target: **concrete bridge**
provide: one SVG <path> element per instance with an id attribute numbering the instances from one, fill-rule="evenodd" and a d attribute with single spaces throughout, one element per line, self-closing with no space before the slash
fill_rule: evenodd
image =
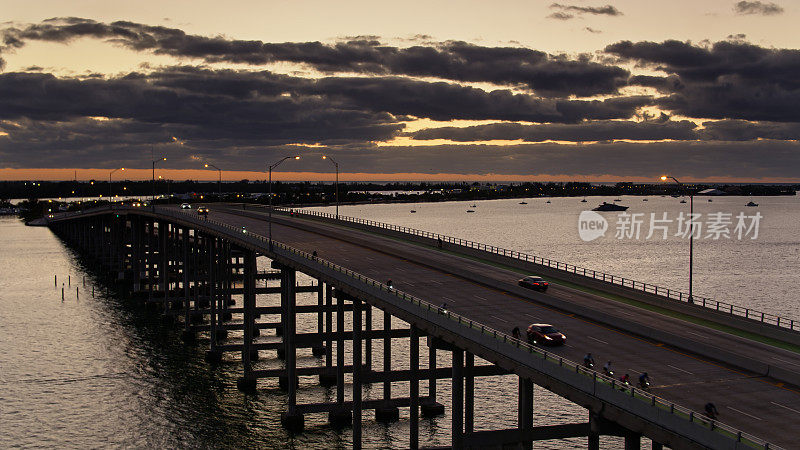
<path id="1" fill-rule="evenodd" d="M 410 408 L 410 448 L 419 447 L 418 416 L 443 414 L 444 408 L 437 400 L 437 379 L 452 379 L 451 419 L 453 448 L 517 445 L 527 449 L 537 440 L 584 436 L 590 449 L 599 447 L 599 435 L 623 435 L 626 449 L 640 448 L 641 435 L 652 439 L 654 448 L 799 448 L 800 394 L 800 333 L 791 319 L 774 317 L 706 299 L 687 299 L 660 288 L 604 276 L 464 241 L 387 225 L 276 209 L 271 217 L 273 241 L 266 239 L 268 210 L 250 205 L 213 205 L 207 218 L 175 207 L 142 208 L 115 206 L 53 216 L 46 222 L 59 236 L 98 261 L 121 283 L 183 328 L 187 342 L 204 332 L 211 336 L 207 358 L 213 365 L 228 351 L 241 356 L 243 371 L 238 387 L 252 393 L 259 378 L 277 377 L 289 400 L 281 423 L 290 430 L 301 432 L 306 414 L 327 414 L 331 426 L 352 426 L 354 447 L 360 447 L 364 410 L 374 411 L 376 421 L 397 421 L 398 408 Z M 517 428 L 475 432 L 475 376 L 518 376 Z M 587 408 L 588 421 L 550 426 L 535 426 L 534 384 Z M 509 336 L 512 328 L 533 322 L 551 322 L 568 334 L 567 346 L 552 349 L 533 346 Z M 603 360 L 613 360 L 616 374 L 648 372 L 654 381 L 649 391 L 627 386 L 574 363 L 590 351 Z M 336 387 L 336 401 L 305 404 L 297 402 L 300 376 L 316 376 L 320 384 Z M 542 274 L 555 282 L 545 295 L 517 287 L 520 272 Z M 392 369 L 392 343 L 408 343 L 408 369 Z M 256 370 L 252 363 L 273 349 L 284 362 L 281 369 Z M 362 400 L 362 388 L 367 383 L 382 383 L 382 400 Z M 310 347 L 320 364 L 299 367 L 296 349 Z M 372 367 L 373 339 L 383 340 L 383 368 Z M 317 292 L 316 305 L 297 305 L 297 292 Z M 699 411 L 712 400 L 720 411 L 720 420 L 712 420 Z M 297 333 L 297 319 L 316 322 L 316 332 Z M 280 307 L 259 305 L 259 297 L 280 294 Z M 427 345 L 428 367 L 419 367 L 420 340 Z M 436 366 L 440 351 L 452 354 L 451 367 Z M 310 286 L 297 285 L 297 271 L 318 280 Z M 382 329 L 373 329 L 372 315 L 377 308 L 384 317 Z M 277 279 L 280 287 L 259 287 L 258 279 Z M 409 382 L 408 392 L 398 393 L 392 383 Z M 268 274 L 257 270 L 259 258 L 273 268 Z M 352 343 L 352 359 L 345 363 L 345 341 Z M 345 374 L 352 377 L 350 399 L 345 394 Z M 274 331 L 280 342 L 263 342 L 263 336 Z"/>

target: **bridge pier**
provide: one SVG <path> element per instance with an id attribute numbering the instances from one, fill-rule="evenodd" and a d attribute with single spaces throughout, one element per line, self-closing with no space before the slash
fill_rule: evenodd
<path id="1" fill-rule="evenodd" d="M 255 314 L 255 283 L 256 257 L 255 252 L 249 251 L 245 253 L 244 276 L 244 289 L 245 291 L 243 299 L 244 317 L 244 337 L 242 353 L 242 358 L 244 373 L 237 383 L 237 387 L 241 390 L 247 392 L 254 392 L 256 387 L 256 380 L 253 376 L 252 362 L 254 354 L 252 347 L 253 341 L 253 333 Z M 257 359 L 257 350 L 255 354 Z"/>

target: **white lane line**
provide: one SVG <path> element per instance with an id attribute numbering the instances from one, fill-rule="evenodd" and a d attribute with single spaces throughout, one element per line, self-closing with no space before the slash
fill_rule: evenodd
<path id="1" fill-rule="evenodd" d="M 452 303 L 453 299 L 445 296 L 440 297 L 444 300 L 449 301 L 451 301 Z"/>
<path id="2" fill-rule="evenodd" d="M 502 322 L 509 323 L 511 323 L 503 319 L 496 316 L 490 315 L 490 317 L 497 320 Z"/>
<path id="3" fill-rule="evenodd" d="M 776 357 L 773 356 L 772 358 L 777 361 L 793 365 L 797 365 L 800 366 L 800 364 L 790 361 L 786 360 Z"/>
<path id="4" fill-rule="evenodd" d="M 690 334 L 691 334 L 704 338 L 708 337 L 707 336 L 691 331 L 687 331 L 689 330 L 685 331 Z"/>
<path id="5" fill-rule="evenodd" d="M 607 345 L 609 344 L 605 341 L 595 338 L 591 336 L 586 336 L 589 338 L 603 344 Z"/>
<path id="6" fill-rule="evenodd" d="M 683 369 L 669 364 L 666 365 L 668 366 L 679 371 L 689 374 L 692 374 L 693 376 L 693 373 L 689 371 Z"/>
<path id="7" fill-rule="evenodd" d="M 757 420 L 761 421 L 762 419 L 758 417 L 754 416 L 744 412 L 732 407 L 728 406 L 727 408 L 732 410 L 736 412 L 744 415 Z"/>
<path id="8" fill-rule="evenodd" d="M 531 314 L 527 314 L 527 316 L 536 320 L 541 320 L 539 316 L 533 315 Z"/>
<path id="9" fill-rule="evenodd" d="M 479 299 L 481 300 L 488 301 L 488 299 L 480 296 L 475 295 L 474 297 Z"/>
<path id="10" fill-rule="evenodd" d="M 772 403 L 774 405 L 781 407 L 796 413 L 800 414 L 800 411 L 797 410 L 781 404 L 774 402 L 769 402 Z"/>

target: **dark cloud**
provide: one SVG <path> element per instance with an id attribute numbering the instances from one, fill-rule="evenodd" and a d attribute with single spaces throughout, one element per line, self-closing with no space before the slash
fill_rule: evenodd
<path id="1" fill-rule="evenodd" d="M 637 76 L 630 78 L 629 83 L 654 87 L 670 95 L 657 101 L 658 105 L 678 114 L 690 117 L 716 119 L 734 119 L 780 121 L 800 121 L 800 113 L 795 106 L 800 99 L 800 50 L 766 48 L 740 41 L 721 41 L 707 47 L 703 47 L 684 42 L 668 41 L 660 43 L 623 41 L 606 47 L 606 52 L 640 63 L 647 64 L 669 75 L 665 77 Z"/>
<path id="2" fill-rule="evenodd" d="M 546 17 L 558 20 L 569 20 L 575 17 L 573 14 L 570 14 L 563 11 L 559 11 L 552 13 Z"/>
<path id="3" fill-rule="evenodd" d="M 590 33 L 597 34 L 601 34 L 602 32 L 602 30 L 595 29 L 590 27 L 585 27 L 584 30 Z"/>
<path id="4" fill-rule="evenodd" d="M 694 132 L 696 125 L 690 121 L 648 121 L 642 122 L 600 120 L 575 124 L 548 124 L 526 125 L 515 123 L 501 123 L 467 127 L 445 127 L 421 130 L 410 135 L 417 140 L 446 139 L 463 142 L 495 140 L 519 140 L 531 142 L 556 141 L 582 142 L 591 141 L 632 140 L 696 140 L 698 135 Z"/>
<path id="5" fill-rule="evenodd" d="M 587 57 L 569 58 L 520 47 L 488 47 L 462 42 L 445 42 L 401 48 L 383 45 L 372 36 L 360 37 L 332 44 L 316 42 L 292 43 L 269 43 L 190 35 L 178 29 L 119 21 L 107 24 L 84 19 L 52 19 L 54 20 L 21 28 L 9 28 L 3 31 L 4 40 L 15 42 L 18 47 L 30 40 L 65 42 L 81 37 L 102 39 L 139 51 L 147 51 L 179 57 L 198 58 L 210 63 L 222 62 L 258 65 L 275 62 L 287 62 L 305 64 L 326 73 L 352 72 L 377 75 L 427 76 L 463 82 L 486 82 L 502 85 L 526 87 L 541 96 L 590 96 L 615 93 L 629 75 L 628 71 L 616 66 L 594 63 Z"/>
<path id="6" fill-rule="evenodd" d="M 750 141 L 759 139 L 778 140 L 792 140 L 796 141 L 800 140 L 800 123 L 753 122 L 740 120 L 723 120 L 721 121 L 707 122 L 703 123 L 704 129 L 699 132 L 706 139 L 710 140 L 733 141 Z"/>
<path id="7" fill-rule="evenodd" d="M 598 15 L 619 16 L 624 15 L 615 6 L 609 5 L 593 7 L 589 6 L 581 6 L 569 5 L 554 3 L 549 6 L 553 9 L 558 9 L 563 13 L 587 14 Z"/>
<path id="8" fill-rule="evenodd" d="M 784 9 L 777 4 L 772 2 L 750 1 L 741 0 L 734 5 L 734 11 L 738 14 L 744 14 L 749 15 L 753 14 L 764 15 L 775 15 L 783 13 Z"/>

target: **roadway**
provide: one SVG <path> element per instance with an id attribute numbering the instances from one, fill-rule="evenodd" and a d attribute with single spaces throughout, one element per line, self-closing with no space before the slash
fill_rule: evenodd
<path id="1" fill-rule="evenodd" d="M 569 287 L 552 284 L 546 294 L 517 295 L 506 290 L 489 287 L 452 274 L 446 268 L 455 266 L 514 286 L 522 274 L 433 249 L 343 227 L 281 216 L 280 221 L 292 224 L 272 223 L 273 239 L 308 252 L 317 251 L 319 257 L 383 282 L 391 279 L 395 288 L 436 304 L 447 303 L 448 309 L 497 329 L 510 331 L 517 325 L 522 331 L 532 322 L 552 323 L 569 337 L 565 346 L 553 348 L 553 352 L 573 361 L 581 361 L 586 352 L 593 352 L 598 371 L 607 360 L 611 360 L 617 377 L 627 372 L 634 381 L 642 371 L 648 372 L 652 382 L 651 391 L 662 398 L 699 411 L 711 400 L 721 412 L 718 420 L 786 448 L 800 448 L 800 429 L 789 424 L 800 424 L 800 389 L 692 353 L 690 349 L 679 349 L 549 307 L 535 302 L 537 295 L 546 295 L 601 310 L 618 317 L 639 322 L 689 338 L 794 371 L 800 371 L 800 355 L 795 353 L 652 312 Z M 209 218 L 266 235 L 266 218 L 252 218 L 229 212 L 215 211 L 213 204 Z"/>

